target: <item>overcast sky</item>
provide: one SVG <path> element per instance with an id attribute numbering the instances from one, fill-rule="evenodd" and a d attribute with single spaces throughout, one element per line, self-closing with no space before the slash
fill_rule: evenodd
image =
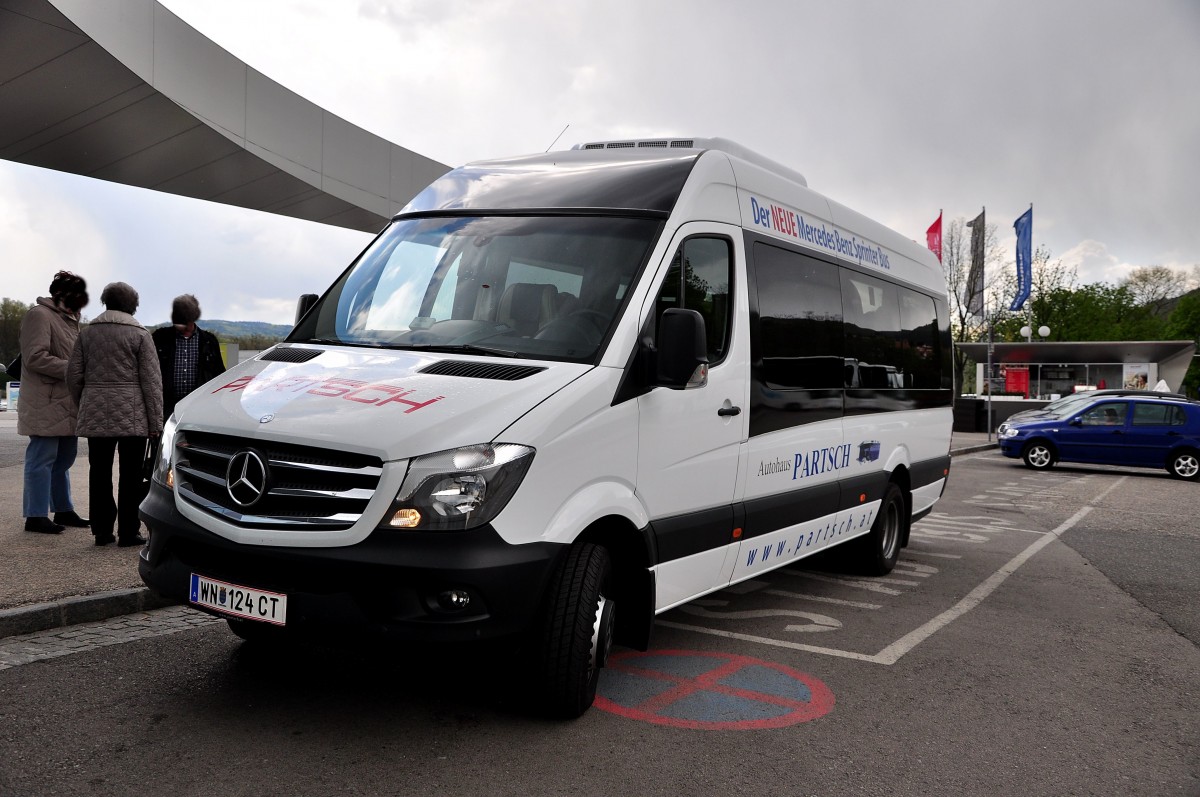
<path id="1" fill-rule="evenodd" d="M 1200 3 L 1195 0 L 1080 0 L 769 2 L 698 0 L 477 0 L 160 0 L 165 6 L 246 63 L 326 109 L 386 139 L 451 166 L 485 158 L 544 151 L 568 124 L 555 149 L 590 140 L 667 135 L 727 137 L 803 172 L 812 188 L 919 241 L 942 208 L 947 220 L 975 217 L 984 206 L 1011 261 L 1014 219 L 1034 204 L 1033 244 L 1078 267 L 1080 282 L 1117 281 L 1136 266 L 1158 264 L 1189 270 L 1200 260 Z M 371 238 L 364 234 L 141 190 L 0 161 L 0 295 L 32 302 L 59 267 L 76 270 L 94 287 L 87 315 L 100 313 L 99 290 L 108 280 L 125 280 L 141 291 L 143 323 L 166 321 L 172 295 L 195 292 L 208 318 L 290 323 L 299 293 L 321 292 Z"/>

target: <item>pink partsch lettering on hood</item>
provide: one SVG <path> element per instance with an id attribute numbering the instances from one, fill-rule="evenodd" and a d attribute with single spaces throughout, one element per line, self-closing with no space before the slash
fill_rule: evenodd
<path id="1" fill-rule="evenodd" d="M 444 395 L 425 399 L 409 398 L 415 391 L 398 386 L 383 384 L 371 384 L 360 380 L 333 378 L 319 380 L 291 377 L 275 380 L 263 380 L 251 375 L 241 377 L 212 391 L 214 394 L 223 391 L 235 392 L 244 390 L 253 383 L 255 392 L 271 389 L 287 392 L 300 392 L 326 398 L 338 398 L 378 407 L 388 404 L 399 404 L 405 406 L 404 413 L 408 414 L 430 406 L 442 400 Z"/>

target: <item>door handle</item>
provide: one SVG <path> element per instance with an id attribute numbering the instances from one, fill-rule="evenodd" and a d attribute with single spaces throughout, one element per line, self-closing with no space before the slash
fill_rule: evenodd
<path id="1" fill-rule="evenodd" d="M 717 410 L 718 417 L 730 417 L 739 415 L 742 408 L 735 406 L 723 407 Z"/>

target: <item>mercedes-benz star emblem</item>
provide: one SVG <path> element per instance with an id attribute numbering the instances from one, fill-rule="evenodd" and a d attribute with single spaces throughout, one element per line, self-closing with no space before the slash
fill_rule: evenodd
<path id="1" fill-rule="evenodd" d="M 227 492 L 236 504 L 242 507 L 250 507 L 259 501 L 266 492 L 268 476 L 267 467 L 263 459 L 257 452 L 247 449 L 234 454 L 229 463 L 226 474 Z"/>

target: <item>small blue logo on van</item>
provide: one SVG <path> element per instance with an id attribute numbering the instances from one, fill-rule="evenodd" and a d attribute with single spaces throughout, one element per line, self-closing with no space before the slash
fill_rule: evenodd
<path id="1" fill-rule="evenodd" d="M 864 441 L 859 443 L 859 452 L 858 463 L 871 462 L 878 460 L 880 455 L 881 446 L 879 441 Z"/>

